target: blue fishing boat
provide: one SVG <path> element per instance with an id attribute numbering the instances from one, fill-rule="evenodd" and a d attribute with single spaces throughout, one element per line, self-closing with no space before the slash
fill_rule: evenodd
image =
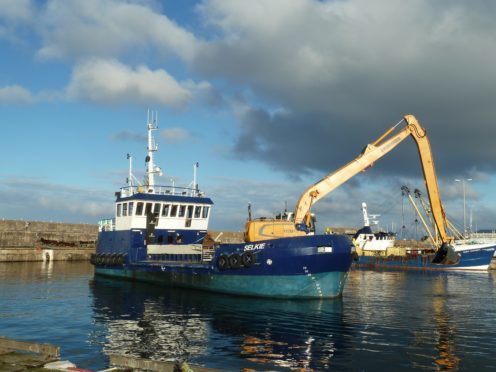
<path id="1" fill-rule="evenodd" d="M 419 190 L 415 190 L 415 196 L 420 202 L 425 215 L 421 213 L 408 188 L 403 185 L 402 192 L 407 197 L 417 214 L 433 244 L 414 247 L 394 246 L 394 239 L 390 245 L 376 243 L 377 237 L 373 235 L 364 235 L 370 239 L 364 244 L 359 244 L 365 240 L 354 239 L 356 247 L 355 266 L 365 268 L 419 269 L 423 270 L 464 271 L 488 271 L 496 249 L 496 240 L 481 242 L 466 239 L 461 235 L 448 220 L 447 225 L 456 235 L 458 239 L 454 239 L 450 249 L 446 249 L 445 259 L 441 260 L 436 258 L 440 252 L 435 248 L 438 244 L 432 232 L 427 223 L 430 211 Z M 364 217 L 367 212 L 364 208 Z"/>
<path id="2" fill-rule="evenodd" d="M 289 237 L 270 237 L 270 220 L 263 220 L 263 235 L 268 239 L 252 240 L 234 244 L 222 244 L 208 235 L 208 228 L 213 202 L 205 193 L 199 190 L 196 180 L 197 163 L 193 167 L 193 181 L 188 187 L 160 186 L 155 183 L 155 176 L 161 176 L 161 169 L 155 164 L 154 156 L 158 148 L 152 134 L 158 128 L 156 118 L 153 114 L 148 119 L 148 153 L 146 157 L 146 174 L 144 183 L 140 183 L 132 173 L 132 157 L 128 155 L 129 163 L 129 174 L 126 186 L 116 193 L 115 217 L 100 221 L 96 253 L 91 258 L 96 274 L 181 287 L 186 287 L 241 295 L 260 296 L 275 298 L 324 298 L 340 296 L 352 261 L 352 242 L 347 236 L 338 234 L 318 235 L 311 232 Z"/>
<path id="3" fill-rule="evenodd" d="M 382 269 L 402 269 L 425 270 L 460 271 L 487 271 L 491 263 L 496 247 L 496 243 L 476 244 L 470 244 L 461 243 L 453 245 L 454 250 L 451 254 L 450 258 L 442 263 L 435 260 L 436 252 L 432 249 L 428 251 L 423 250 L 400 248 L 396 248 L 396 253 L 368 255 L 362 254 L 356 256 L 355 267 L 363 268 Z"/>

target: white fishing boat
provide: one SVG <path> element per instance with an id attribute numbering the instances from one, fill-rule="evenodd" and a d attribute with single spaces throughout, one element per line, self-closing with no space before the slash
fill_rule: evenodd
<path id="1" fill-rule="evenodd" d="M 378 221 L 377 218 L 381 215 L 369 215 L 367 211 L 367 206 L 364 201 L 362 204 L 362 209 L 364 222 L 364 226 L 355 233 L 354 240 L 355 245 L 365 251 L 384 251 L 394 246 L 395 238 L 395 234 L 390 232 L 378 231 L 374 232 L 371 225 L 378 225 Z"/>

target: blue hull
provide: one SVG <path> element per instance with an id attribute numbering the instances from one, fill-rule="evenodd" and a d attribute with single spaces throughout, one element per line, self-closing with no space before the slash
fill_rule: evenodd
<path id="1" fill-rule="evenodd" d="M 354 263 L 355 267 L 363 268 L 400 269 L 429 270 L 465 270 L 469 271 L 476 270 L 488 270 L 490 264 L 496 248 L 495 245 L 477 249 L 471 249 L 456 251 L 460 258 L 456 263 L 450 264 L 441 264 L 431 263 L 436 254 L 427 254 L 400 256 L 359 256 L 358 261 Z"/>
<path id="2" fill-rule="evenodd" d="M 341 296 L 348 272 L 333 272 L 316 274 L 311 276 L 303 275 L 281 276 L 212 275 L 207 273 L 194 275 L 189 273 L 179 274 L 172 274 L 140 268 L 114 269 L 96 268 L 96 274 L 133 280 L 169 286 L 189 288 L 240 295 L 261 297 L 280 298 L 299 298 L 303 299 L 320 298 L 331 298 Z"/>
<path id="3" fill-rule="evenodd" d="M 347 236 L 335 235 L 322 235 L 277 239 L 247 244 L 225 244 L 218 246 L 211 262 L 193 261 L 163 260 L 160 256 L 156 259 L 130 260 L 118 265 L 96 265 L 95 270 L 96 274 L 170 286 L 183 287 L 241 295 L 281 298 L 333 298 L 341 295 L 352 260 L 351 250 L 352 244 Z M 250 264 L 229 266 L 221 265 L 222 259 L 235 255 L 240 258 L 248 252 L 254 260 Z M 128 257 L 135 257 L 133 250 L 142 250 L 146 247 L 135 247 L 128 252 Z"/>

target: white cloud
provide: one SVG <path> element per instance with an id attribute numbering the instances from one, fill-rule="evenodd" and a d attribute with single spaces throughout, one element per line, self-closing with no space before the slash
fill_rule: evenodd
<path id="1" fill-rule="evenodd" d="M 186 104 L 192 97 L 191 92 L 186 89 L 164 70 L 151 70 L 143 65 L 133 69 L 115 60 L 92 60 L 76 66 L 67 90 L 69 98 L 76 99 L 82 99 L 101 104 L 135 103 L 152 104 L 161 104 L 177 108 Z"/>
<path id="2" fill-rule="evenodd" d="M 188 140 L 192 137 L 190 133 L 186 130 L 182 128 L 174 127 L 176 128 L 169 128 L 165 129 L 160 132 L 160 136 L 168 143 L 176 143 L 183 142 Z"/>
<path id="3" fill-rule="evenodd" d="M 111 135 L 111 139 L 117 141 L 133 141 L 142 143 L 146 143 L 147 139 L 147 136 L 141 133 L 138 133 L 130 131 L 124 130 L 125 131 L 120 131 Z"/>
<path id="4" fill-rule="evenodd" d="M 16 44 L 21 44 L 25 43 L 24 37 L 19 35 L 19 31 L 22 26 L 31 25 L 34 19 L 35 10 L 30 0 L 0 0 L 0 37 Z"/>
<path id="5" fill-rule="evenodd" d="M 32 20 L 34 12 L 33 6 L 30 0 L 0 0 L 0 19 L 2 19 L 13 22 L 22 21 L 28 21 Z"/>
<path id="6" fill-rule="evenodd" d="M 340 166 L 354 154 L 350 146 L 362 147 L 384 132 L 388 125 L 408 113 L 415 114 L 428 129 L 439 169 L 450 173 L 470 170 L 474 165 L 495 169 L 496 148 L 490 143 L 496 134 L 496 126 L 492 125 L 496 80 L 494 69 L 496 62 L 496 24 L 493 19 L 496 12 L 496 3 L 479 0 L 468 2 L 460 0 L 441 2 L 432 1 L 352 0 L 345 1 L 275 0 L 231 1 L 205 0 L 199 8 L 205 23 L 214 28 L 216 37 L 201 45 L 192 64 L 193 69 L 218 80 L 223 79 L 242 90 L 248 86 L 255 96 L 248 113 L 240 116 L 241 131 L 236 150 L 240 154 L 268 162 L 276 168 L 299 174 L 309 169 L 323 170 Z M 413 157 L 400 149 L 388 164 L 387 172 L 407 174 L 411 168 L 404 165 Z M 465 153 L 453 162 L 453 144 L 463 141 Z M 267 105 L 284 107 L 288 113 L 272 115 L 262 108 Z M 298 148 L 293 152 L 283 151 L 289 148 Z"/>
<path id="7" fill-rule="evenodd" d="M 194 67 L 215 77 L 223 76 L 250 84 L 258 94 L 271 97 L 294 108 L 330 111 L 335 114 L 355 112 L 360 115 L 375 108 L 383 98 L 392 98 L 392 103 L 405 102 L 404 97 L 422 94 L 443 103 L 487 89 L 485 82 L 488 76 L 482 71 L 490 71 L 496 59 L 494 34 L 496 27 L 491 18 L 496 6 L 480 1 L 470 2 L 454 1 L 442 4 L 431 1 L 398 1 L 385 0 L 374 2 L 363 0 L 339 1 L 278 0 L 272 1 L 228 1 L 213 0 L 202 3 L 200 9 L 205 21 L 220 31 L 218 37 L 201 46 Z M 460 94 L 461 81 L 467 84 L 463 87 L 472 93 Z M 485 51 L 484 58 L 479 58 L 481 49 Z M 466 66 L 477 66 L 482 69 L 475 70 Z"/>
<path id="8" fill-rule="evenodd" d="M 26 177 L 16 178 L 0 175 L 1 184 L 0 189 L 0 205 L 3 215 L 0 217 L 9 216 L 26 220 L 42 220 L 96 223 L 99 219 L 113 215 L 113 203 L 105 197 L 112 192 L 108 190 L 81 188 L 47 182 L 42 179 Z M 10 200 L 18 200 L 11 204 Z"/>
<path id="9" fill-rule="evenodd" d="M 0 104 L 31 104 L 34 100 L 33 96 L 30 91 L 18 85 L 13 85 L 0 88 Z"/>
<path id="10" fill-rule="evenodd" d="M 198 42 L 193 34 L 178 26 L 165 15 L 154 11 L 146 1 L 88 0 L 83 1 L 75 0 L 52 0 L 47 2 L 46 6 L 39 19 L 39 27 L 42 31 L 44 45 L 38 52 L 39 57 L 48 58 L 75 60 L 92 57 L 115 58 L 124 54 L 135 56 L 146 51 L 156 51 L 163 56 L 177 56 L 186 60 L 192 58 Z"/>

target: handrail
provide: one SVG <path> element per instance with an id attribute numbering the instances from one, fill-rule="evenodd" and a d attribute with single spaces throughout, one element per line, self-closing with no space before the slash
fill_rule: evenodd
<path id="1" fill-rule="evenodd" d="M 155 185 L 154 187 L 147 188 L 147 186 L 130 186 L 122 187 L 120 190 L 121 197 L 126 197 L 141 193 L 147 194 L 160 195 L 186 196 L 199 197 L 203 197 L 205 194 L 197 189 L 185 187 Z"/>

